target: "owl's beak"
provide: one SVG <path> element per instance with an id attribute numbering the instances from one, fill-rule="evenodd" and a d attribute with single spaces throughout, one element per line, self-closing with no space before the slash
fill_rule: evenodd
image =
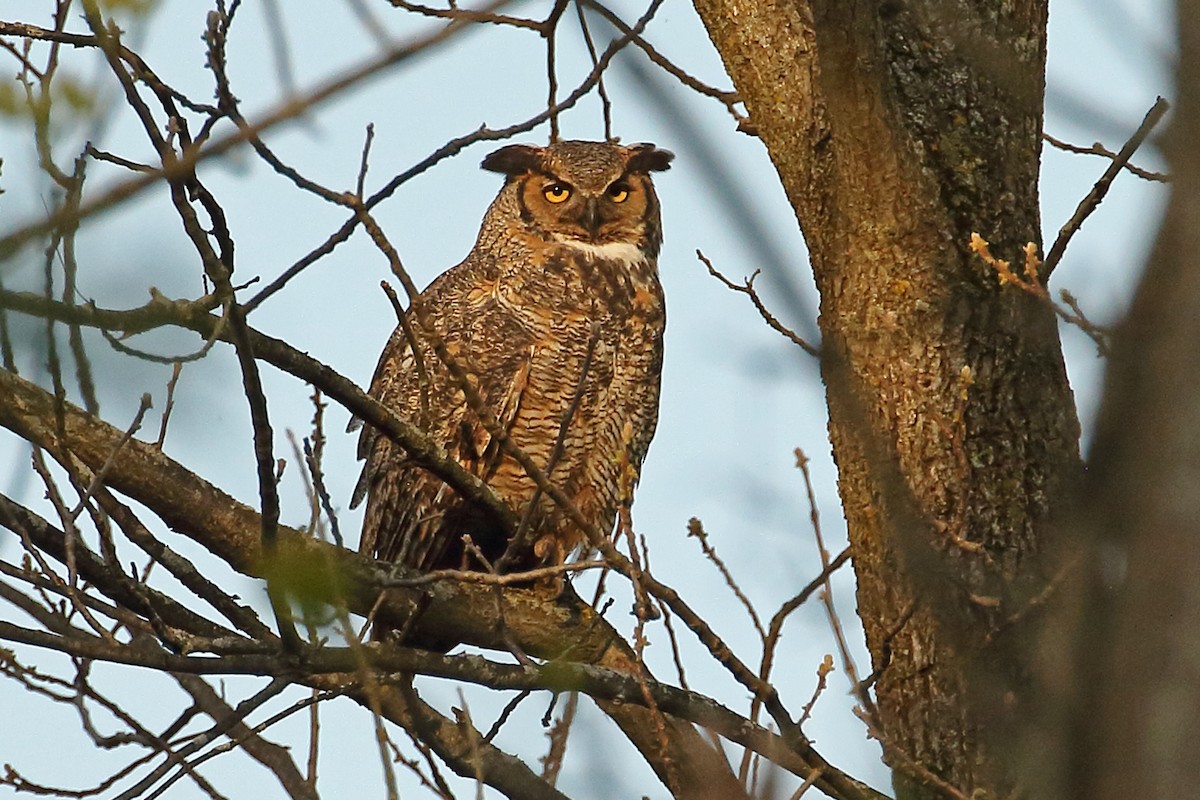
<path id="1" fill-rule="evenodd" d="M 590 198 L 586 202 L 579 219 L 579 222 L 590 235 L 592 239 L 596 239 L 598 235 L 600 226 L 604 222 L 601 218 L 598 201 L 594 198 Z"/>

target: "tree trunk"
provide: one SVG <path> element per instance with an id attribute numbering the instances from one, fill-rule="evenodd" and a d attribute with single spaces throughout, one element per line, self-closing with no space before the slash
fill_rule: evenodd
<path id="1" fill-rule="evenodd" d="M 1038 192 L 1047 3 L 1042 0 L 998 4 L 981 0 L 809 0 L 695 0 L 696 6 L 779 173 L 806 239 L 821 299 L 822 363 L 830 414 L 830 432 L 858 581 L 858 602 L 876 677 L 874 721 L 901 798 L 930 796 L 941 780 L 969 795 L 977 789 L 1003 794 L 1015 783 L 996 752 L 1026 698 L 1020 634 L 1035 614 L 1023 613 L 1054 569 L 1042 558 L 1051 504 L 1078 469 L 1078 426 L 1052 310 L 1031 296 L 998 283 L 996 274 L 967 247 L 973 231 L 990 241 L 996 257 L 1019 260 L 1025 242 L 1040 243 Z"/>

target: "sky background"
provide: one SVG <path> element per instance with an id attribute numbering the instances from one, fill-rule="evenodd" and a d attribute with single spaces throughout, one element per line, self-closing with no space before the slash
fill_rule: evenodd
<path id="1" fill-rule="evenodd" d="M 646 462 L 634 510 L 635 526 L 649 541 L 656 576 L 677 587 L 747 662 L 758 663 L 758 642 L 735 598 L 686 533 L 687 519 L 696 515 L 760 614 L 768 616 L 820 570 L 794 447 L 809 454 L 824 534 L 833 553 L 846 543 L 816 361 L 764 326 L 748 302 L 707 276 L 696 249 L 736 281 L 761 268 L 760 288 L 767 305 L 799 332 L 815 331 L 817 301 L 800 232 L 761 142 L 741 133 L 719 103 L 686 90 L 632 49 L 616 59 L 605 82 L 614 104 L 614 132 L 626 142 L 651 141 L 678 154 L 672 171 L 656 177 L 667 237 L 659 265 L 669 304 L 660 426 Z M 545 106 L 545 52 L 537 35 L 489 25 L 384 74 L 264 138 L 282 159 L 331 189 L 353 189 L 367 124 L 375 128 L 368 193 L 457 135 L 525 120 Z M 1046 131 L 1064 140 L 1118 149 L 1159 95 L 1172 97 L 1172 17 L 1164 0 L 1052 0 Z M 396 318 L 378 283 L 390 276 L 386 262 L 360 232 L 261 306 L 250 321 L 365 385 Z M 105 308 L 140 306 L 152 285 L 173 298 L 200 295 L 200 268 L 161 189 L 90 222 L 79 234 L 80 292 Z M 202 177 L 226 210 L 237 245 L 236 281 L 271 279 L 326 238 L 344 219 L 344 212 L 298 190 L 244 150 L 203 167 Z M 423 285 L 465 256 L 501 178 L 478 169 L 479 160 L 498 145 L 484 142 L 409 182 L 376 212 L 417 284 Z M 168 454 L 246 503 L 257 498 L 249 422 L 232 349 L 218 345 L 208 358 L 184 368 L 166 444 Z M 1120 319 L 1157 226 L 1166 191 L 1125 174 L 1073 242 L 1051 286 L 1070 289 L 1097 323 Z M 0 682 L 0 763 L 11 763 L 30 779 L 82 789 L 125 764 L 133 751 L 97 752 L 69 708 L 39 700 L 9 680 Z M 347 3 L 286 4 L 284 27 L 296 85 L 301 93 L 377 52 L 378 44 Z M 663 797 L 666 792 L 600 714 L 584 701 L 559 785 L 571 797 Z M 202 101 L 212 96 L 200 38 L 209 4 L 163 2 L 145 24 L 129 24 L 128 41 L 166 81 Z M 321 788 L 329 798 L 361 786 L 364 797 L 383 796 L 369 715 L 344 699 L 322 711 Z M 851 708 L 841 660 L 806 729 L 830 761 L 886 791 L 889 777 Z M 267 5 L 248 0 L 240 11 L 229 44 L 231 82 L 250 120 L 285 96 L 269 43 Z M 153 439 L 171 368 L 119 356 L 91 336 L 103 416 L 119 428 L 128 424 L 144 391 L 156 400 L 145 434 Z M 40 214 L 46 195 L 26 128 L 4 119 L 0 124 L 0 234 Z M 264 365 L 278 456 L 290 461 L 281 489 L 285 524 L 307 521 L 307 500 L 284 430 L 307 436 L 312 410 L 307 386 Z M 812 693 L 817 665 L 835 646 L 819 604 L 812 601 L 788 622 L 775 676 L 788 705 L 797 710 Z M 689 3 L 667 0 L 645 37 L 677 64 L 713 86 L 730 87 L 717 55 Z M 1106 165 L 1105 160 L 1045 149 L 1042 187 L 1043 238 L 1052 239 Z M 187 703 L 169 680 L 133 670 L 96 666 L 97 683 L 128 703 L 151 728 L 164 726 Z M 346 508 L 358 470 L 343 408 L 327 411 L 326 479 L 344 532 L 355 538 L 362 515 Z M 1102 366 L 1088 337 L 1065 328 L 1062 342 L 1084 426 L 1095 413 Z M 270 774 L 237 753 L 209 761 L 201 770 L 228 796 L 283 796 Z M 689 685 L 744 712 L 746 693 L 684 636 Z M 39 509 L 41 493 L 21 442 L 0 432 L 0 487 Z M 546 700 L 528 699 L 497 742 L 533 760 L 546 749 L 539 722 Z M 99 141 L 111 152 L 150 161 L 149 148 L 130 113 L 116 113 Z M 23 375 L 45 377 L 42 323 L 13 318 Z M 564 95 L 591 66 L 575 28 L 564 24 L 558 63 Z M 869 665 L 854 612 L 852 573 L 845 569 L 834 580 L 835 596 L 861 671 Z M 561 118 L 564 137 L 602 138 L 600 105 L 592 96 Z M 433 30 L 438 24 L 364 2 L 398 41 Z M 137 344 L 159 354 L 192 352 L 199 344 L 193 334 L 170 332 L 140 338 Z M 49 2 L 4 0 L 0 19 L 49 24 Z M 29 257 L 0 267 L 7 288 L 40 288 L 40 267 Z M 509 697 L 467 688 L 471 714 L 486 726 Z M 91 55 L 65 52 L 63 69 L 91 86 L 103 74 Z M 657 629 L 647 656 L 656 676 L 674 680 L 666 635 Z M 261 604 L 261 584 L 214 567 L 211 578 Z M 424 696 L 443 710 L 458 702 L 456 685 L 429 680 L 419 684 Z M 306 718 L 300 715 L 267 737 L 304 749 Z M 107 165 L 93 165 L 88 180 L 93 193 L 125 176 Z M 239 699 L 265 684 L 259 679 L 224 680 L 229 697 Z M 56 153 L 67 165 L 84 134 L 65 129 Z M 16 648 L 22 659 L 63 671 L 64 660 Z M 634 625 L 620 600 L 609 617 L 626 632 Z M 1164 168 L 1152 146 L 1134 160 L 1151 169 Z M 0 536 L 0 559 L 19 559 L 13 538 Z M 164 796 L 196 797 L 198 789 L 185 779 Z M 165 533 L 179 551 L 200 558 L 197 547 Z M 642 11 L 638 3 L 613 4 L 630 21 Z M 115 103 L 111 83 L 101 80 L 100 103 Z M 522 3 L 511 13 L 544 14 L 540 4 Z M 517 140 L 545 143 L 544 125 Z M 610 34 L 597 20 L 592 27 L 602 45 Z M 293 691 L 265 714 L 303 696 Z M 0 615 L 26 624 L 20 613 L 6 608 Z"/>

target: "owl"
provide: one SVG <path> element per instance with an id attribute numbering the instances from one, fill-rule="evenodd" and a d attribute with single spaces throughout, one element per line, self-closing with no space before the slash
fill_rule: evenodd
<path id="1" fill-rule="evenodd" d="M 486 212 L 475 245 L 463 262 L 440 275 L 420 295 L 427 328 L 411 307 L 383 350 L 369 390 L 379 401 L 427 432 L 448 454 L 489 486 L 522 522 L 521 546 L 502 560 L 509 571 L 559 563 L 587 547 L 585 534 L 533 481 L 468 406 L 462 385 L 434 350 L 438 338 L 514 445 L 530 457 L 602 533 L 612 533 L 619 507 L 628 504 L 657 421 L 666 309 L 656 266 L 662 237 L 659 205 L 650 173 L 667 170 L 674 155 L 651 145 L 563 140 L 543 147 L 515 143 L 489 154 L 481 167 L 504 175 L 504 185 Z M 360 435 L 357 455 L 365 462 L 351 505 L 367 502 L 360 547 L 362 553 L 419 570 L 484 567 L 463 536 L 492 564 L 508 551 L 512 532 L 490 513 L 411 461 L 403 449 L 367 426 Z"/>

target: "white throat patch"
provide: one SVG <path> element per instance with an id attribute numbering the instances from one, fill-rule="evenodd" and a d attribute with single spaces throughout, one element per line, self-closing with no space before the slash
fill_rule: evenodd
<path id="1" fill-rule="evenodd" d="M 625 242 L 613 242 L 602 244 L 595 244 L 565 238 L 558 240 L 560 244 L 600 259 L 620 262 L 628 267 L 645 260 L 645 254 L 636 245 Z"/>

